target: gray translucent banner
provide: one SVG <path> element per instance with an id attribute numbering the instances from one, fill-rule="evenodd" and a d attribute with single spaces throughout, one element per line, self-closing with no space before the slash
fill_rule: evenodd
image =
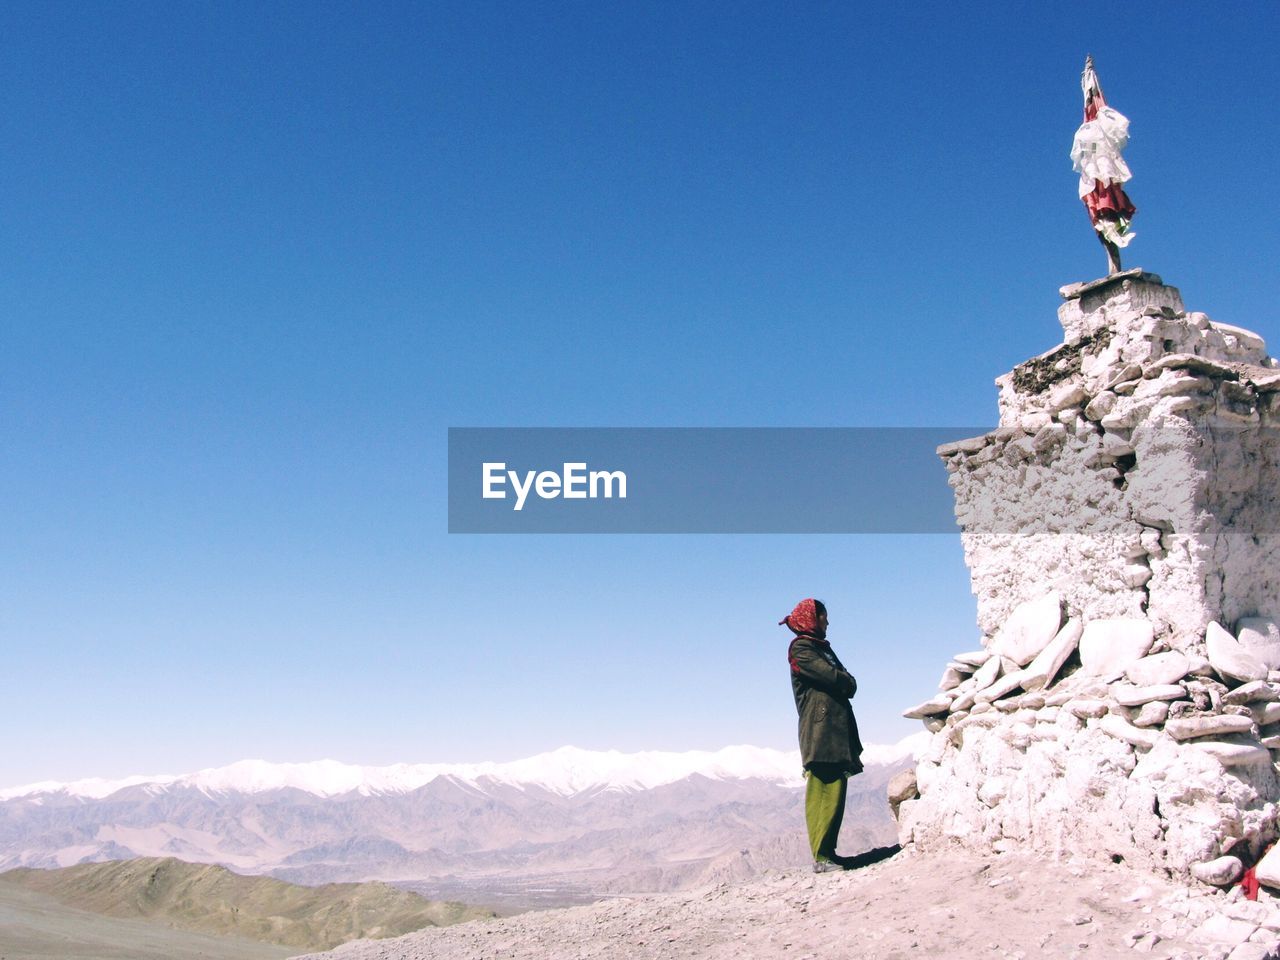
<path id="1" fill-rule="evenodd" d="M 449 530 L 453 533 L 861 533 L 1081 534 L 1113 540 L 1126 550 L 1146 537 L 1175 533 L 1197 538 L 1236 535 L 1255 538 L 1280 534 L 1280 431 L 1268 423 L 1230 421 L 1218 415 L 1196 421 L 1172 417 L 1135 425 L 1102 427 L 1086 422 L 1033 424 L 1034 433 L 1010 426 L 993 431 L 972 428 L 454 428 L 449 431 Z"/>
<path id="2" fill-rule="evenodd" d="M 448 439 L 449 533 L 958 533 L 947 471 L 936 451 L 939 445 L 985 433 L 985 428 L 450 428 Z"/>

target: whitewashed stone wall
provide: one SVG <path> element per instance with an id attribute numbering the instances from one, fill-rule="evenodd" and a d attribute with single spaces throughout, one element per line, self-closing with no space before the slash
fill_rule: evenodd
<path id="1" fill-rule="evenodd" d="M 1123 858 L 1218 882 L 1250 864 L 1276 835 L 1280 735 L 1280 374 L 1259 336 L 1185 310 L 1178 291 L 1149 273 L 1133 271 L 1066 289 L 1059 315 L 1065 342 L 998 378 L 1000 421 L 993 433 L 938 448 L 948 467 L 984 648 L 958 655 L 945 668 L 939 692 L 909 711 L 936 734 L 917 770 L 919 796 L 900 805 L 901 839 L 928 848 L 953 842 L 995 850 L 1013 844 Z"/>

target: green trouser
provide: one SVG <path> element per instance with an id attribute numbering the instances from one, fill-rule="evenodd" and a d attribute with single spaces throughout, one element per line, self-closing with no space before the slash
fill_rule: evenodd
<path id="1" fill-rule="evenodd" d="M 812 763 L 805 773 L 806 783 L 805 813 L 811 849 L 815 860 L 834 860 L 838 838 L 844 811 L 847 789 L 847 772 L 837 764 Z"/>

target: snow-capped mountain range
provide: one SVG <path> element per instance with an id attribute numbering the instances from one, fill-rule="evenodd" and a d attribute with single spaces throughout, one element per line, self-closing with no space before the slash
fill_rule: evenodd
<path id="1" fill-rule="evenodd" d="M 569 746 L 515 761 L 448 764 L 396 764 L 380 767 L 348 764 L 330 759 L 298 763 L 277 763 L 254 759 L 180 775 L 137 775 L 119 779 L 90 778 L 69 782 L 46 781 L 0 790 L 0 801 L 54 794 L 87 799 L 103 799 L 127 787 L 142 787 L 153 795 L 178 787 L 191 787 L 207 795 L 232 793 L 253 794 L 291 788 L 320 797 L 333 797 L 354 792 L 363 796 L 409 793 L 443 776 L 477 788 L 500 784 L 516 787 L 534 786 L 564 797 L 598 789 L 643 790 L 677 782 L 697 773 L 712 780 L 760 780 L 786 786 L 801 785 L 799 752 L 740 745 L 713 751 L 662 752 L 591 751 Z M 918 750 L 928 735 L 921 732 L 892 745 L 871 745 L 864 750 L 863 761 L 867 766 L 893 764 Z"/>

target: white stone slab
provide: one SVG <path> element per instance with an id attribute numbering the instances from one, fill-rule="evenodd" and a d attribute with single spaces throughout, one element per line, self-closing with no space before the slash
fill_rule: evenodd
<path id="1" fill-rule="evenodd" d="M 1233 919 L 1216 912 L 1208 918 L 1195 930 L 1190 935 L 1190 939 L 1198 943 L 1231 947 L 1245 943 L 1254 931 L 1258 930 L 1258 924 L 1242 920 Z"/>
<path id="2" fill-rule="evenodd" d="M 1224 766 L 1239 766 L 1271 763 L 1271 752 L 1257 742 L 1249 743 L 1235 743 L 1222 741 L 1206 740 L 1184 745 L 1185 749 L 1197 751 L 1215 759 Z"/>
<path id="3" fill-rule="evenodd" d="M 1111 686 L 1110 691 L 1113 698 L 1122 706 L 1139 706 L 1154 701 L 1169 701 L 1185 698 L 1186 690 L 1181 684 L 1170 684 L 1146 686 L 1138 686 L 1126 683 L 1118 683 Z"/>
<path id="4" fill-rule="evenodd" d="M 1196 654 L 1186 654 L 1189 664 L 1189 674 L 1193 676 L 1211 676 L 1213 669 L 1207 658 Z"/>
<path id="5" fill-rule="evenodd" d="M 1051 390 L 1047 407 L 1053 413 L 1069 407 L 1079 406 L 1085 401 L 1086 397 L 1084 386 L 1079 382 L 1066 382 L 1058 385 Z"/>
<path id="6" fill-rule="evenodd" d="M 1120 384 L 1141 379 L 1143 373 L 1142 369 L 1139 365 L 1130 363 L 1116 373 L 1106 385 L 1106 389 L 1113 389 Z"/>
<path id="7" fill-rule="evenodd" d="M 1231 690 L 1222 697 L 1223 704 L 1240 705 L 1250 703 L 1261 703 L 1270 702 L 1280 699 L 1280 690 L 1277 686 L 1266 681 L 1251 681 Z"/>
<path id="8" fill-rule="evenodd" d="M 1153 701 L 1143 704 L 1137 714 L 1132 721 L 1135 726 L 1146 728 L 1163 725 L 1167 721 L 1169 710 L 1169 703 L 1165 701 Z"/>
<path id="9" fill-rule="evenodd" d="M 1265 352 L 1266 346 L 1264 339 L 1256 333 L 1247 329 L 1219 321 L 1211 321 L 1212 328 L 1222 333 L 1235 337 L 1239 344 L 1248 349 Z"/>
<path id="10" fill-rule="evenodd" d="M 1062 596 L 1056 591 L 1052 591 L 1038 599 L 1023 602 L 1016 607 L 992 640 L 990 649 L 995 653 L 1008 657 L 1020 666 L 1025 666 L 1048 645 L 1058 632 L 1062 624 Z"/>
<path id="11" fill-rule="evenodd" d="M 976 670 L 973 676 L 975 691 L 980 691 L 990 686 L 999 676 L 1002 669 L 1001 657 L 994 656 Z"/>
<path id="12" fill-rule="evenodd" d="M 1280 669 L 1280 625 L 1271 617 L 1245 617 L 1237 621 L 1236 628 L 1238 641 L 1244 649 L 1266 665 L 1269 670 Z"/>
<path id="13" fill-rule="evenodd" d="M 1117 401 L 1117 396 L 1113 392 L 1103 391 L 1093 398 L 1084 409 L 1084 414 L 1089 420 L 1096 421 L 1100 420 L 1106 415 L 1111 412 Z"/>
<path id="14" fill-rule="evenodd" d="M 1085 624 L 1079 645 L 1083 673 L 1101 676 L 1117 676 L 1125 672 L 1127 668 L 1147 654 L 1153 642 L 1154 636 L 1152 623 L 1146 619 L 1132 618 L 1097 619 Z"/>
<path id="15" fill-rule="evenodd" d="M 1077 717 L 1083 719 L 1104 717 L 1109 713 L 1109 704 L 1102 700 L 1083 698 L 1068 701 L 1065 705 L 1065 709 Z"/>
<path id="16" fill-rule="evenodd" d="M 1280 722 L 1280 702 L 1268 702 L 1251 706 L 1250 711 L 1255 721 L 1261 726 Z"/>
<path id="17" fill-rule="evenodd" d="M 1243 862 L 1237 857 L 1227 855 L 1210 860 L 1193 864 L 1191 868 L 1192 874 L 1200 881 L 1213 886 L 1224 886 L 1233 882 L 1243 873 Z"/>
<path id="18" fill-rule="evenodd" d="M 976 699 L 986 702 L 995 701 L 1020 688 L 1027 675 L 1027 671 L 1023 670 L 1007 674 L 1001 677 L 994 683 L 976 695 Z"/>
<path id="19" fill-rule="evenodd" d="M 971 687 L 957 697 L 951 704 L 951 710 L 953 715 L 959 712 L 963 712 L 967 713 L 968 709 L 973 706 L 976 701 L 976 691 Z M 957 689 L 964 689 L 964 685 Z"/>
<path id="20" fill-rule="evenodd" d="M 1146 656 L 1130 665 L 1125 671 L 1126 677 L 1138 686 L 1148 686 L 1173 684 L 1190 673 L 1191 663 L 1185 655 L 1177 650 Z"/>
<path id="21" fill-rule="evenodd" d="M 1280 845 L 1275 846 L 1257 863 L 1255 873 L 1259 882 L 1280 891 Z"/>
<path id="22" fill-rule="evenodd" d="M 1155 730 L 1138 728 L 1117 715 L 1109 713 L 1101 718 L 1099 725 L 1102 730 L 1112 736 L 1138 746 L 1149 748 L 1154 746 L 1158 734 Z"/>
<path id="23" fill-rule="evenodd" d="M 1250 652 L 1222 626 L 1215 622 L 1209 622 L 1206 632 L 1206 645 L 1208 658 L 1212 666 L 1220 675 L 1245 682 L 1267 679 L 1268 669 L 1264 663 Z"/>
<path id="24" fill-rule="evenodd" d="M 1176 740 L 1186 740 L 1197 737 L 1222 735 L 1236 733 L 1249 733 L 1253 728 L 1253 718 L 1229 714 L 1170 719 L 1166 724 L 1165 731 Z"/>
<path id="25" fill-rule="evenodd" d="M 953 697 L 948 693 L 943 693 L 906 710 L 901 714 L 907 719 L 921 719 L 933 715 L 947 712 L 953 701 Z"/>
<path id="26" fill-rule="evenodd" d="M 1053 680 L 1063 664 L 1077 648 L 1083 629 L 1083 623 L 1077 618 L 1072 618 L 1063 626 L 1045 648 L 1027 666 L 1022 684 L 1023 688 L 1029 692 L 1044 688 Z"/>

